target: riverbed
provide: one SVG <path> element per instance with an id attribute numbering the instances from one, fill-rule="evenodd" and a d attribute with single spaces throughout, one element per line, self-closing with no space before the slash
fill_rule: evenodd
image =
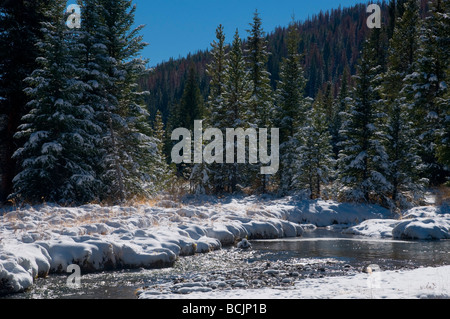
<path id="1" fill-rule="evenodd" d="M 75 289 L 67 287 L 67 279 L 69 275 L 51 275 L 46 278 L 38 278 L 32 288 L 25 292 L 5 297 L 12 299 L 134 299 L 144 291 L 147 297 L 152 296 L 158 297 L 185 296 L 194 292 L 211 292 L 237 290 L 251 290 L 268 288 L 289 289 L 302 280 L 314 278 L 341 277 L 361 273 L 369 265 L 378 265 L 377 271 L 402 270 L 450 265 L 450 240 L 430 241 L 417 241 L 369 238 L 345 234 L 338 230 L 318 229 L 304 232 L 303 237 L 268 240 L 251 240 L 252 248 L 245 250 L 229 247 L 208 253 L 178 258 L 173 267 L 161 269 L 144 269 L 82 274 L 81 281 L 81 288 Z"/>

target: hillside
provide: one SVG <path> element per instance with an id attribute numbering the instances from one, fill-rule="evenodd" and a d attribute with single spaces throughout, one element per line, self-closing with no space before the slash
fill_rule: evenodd
<path id="1" fill-rule="evenodd" d="M 366 5 L 361 4 L 346 8 L 339 8 L 325 12 L 321 12 L 305 21 L 296 22 L 301 36 L 299 51 L 303 54 L 304 67 L 308 83 L 305 91 L 308 96 L 315 97 L 319 89 L 328 81 L 332 82 L 335 89 L 339 88 L 341 79 L 344 69 L 348 68 L 350 74 L 354 74 L 362 44 L 368 32 L 365 22 L 366 16 Z M 157 109 L 162 112 L 164 120 L 167 120 L 170 105 L 177 103 L 182 95 L 189 68 L 192 64 L 197 73 L 200 87 L 202 94 L 206 99 L 210 83 L 205 71 L 210 58 L 208 50 L 201 50 L 180 59 L 172 59 L 155 67 L 150 74 L 140 81 L 141 87 L 151 93 L 146 102 L 153 117 Z M 268 69 L 271 74 L 272 87 L 276 87 L 281 59 L 286 56 L 286 41 L 287 27 L 279 27 L 267 34 L 268 47 L 271 54 L 268 63 Z M 384 3 L 382 7 L 383 15 L 383 21 L 388 21 L 388 6 Z M 227 40 L 231 42 L 231 35 L 227 35 Z"/>

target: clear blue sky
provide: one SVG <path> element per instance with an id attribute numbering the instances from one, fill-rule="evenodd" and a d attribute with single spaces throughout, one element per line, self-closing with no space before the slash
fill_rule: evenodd
<path id="1" fill-rule="evenodd" d="M 209 48 L 210 44 L 215 38 L 215 29 L 219 24 L 223 24 L 227 38 L 227 42 L 231 42 L 234 32 L 238 27 L 242 38 L 246 38 L 248 26 L 252 19 L 256 8 L 262 19 L 264 30 L 268 33 L 274 30 L 276 26 L 287 26 L 293 13 L 296 19 L 302 21 L 315 14 L 333 8 L 350 6 L 359 3 L 367 3 L 363 0 L 132 0 L 137 6 L 136 24 L 145 24 L 146 26 L 142 32 L 144 39 L 150 45 L 141 53 L 144 58 L 150 59 L 150 66 L 153 66 L 172 57 L 177 58 L 201 50 Z M 73 0 L 68 1 L 73 4 Z"/>

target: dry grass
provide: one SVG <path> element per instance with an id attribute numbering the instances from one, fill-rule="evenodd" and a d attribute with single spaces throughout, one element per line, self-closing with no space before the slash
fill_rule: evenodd
<path id="1" fill-rule="evenodd" d="M 450 204 L 450 187 L 443 185 L 436 188 L 436 205 L 441 205 L 447 203 L 445 204 Z"/>

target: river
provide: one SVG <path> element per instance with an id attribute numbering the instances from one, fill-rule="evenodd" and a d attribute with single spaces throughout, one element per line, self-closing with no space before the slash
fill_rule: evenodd
<path id="1" fill-rule="evenodd" d="M 438 266 L 450 264 L 450 240 L 432 241 L 414 241 L 383 239 L 375 239 L 343 234 L 338 231 L 319 229 L 308 231 L 301 237 L 272 240 L 257 240 L 251 242 L 252 248 L 248 250 L 241 250 L 234 248 L 226 248 L 206 254 L 184 257 L 180 257 L 172 268 L 149 270 L 145 269 L 83 274 L 81 280 L 82 286 L 78 289 L 69 288 L 66 284 L 68 275 L 50 275 L 47 279 L 39 278 L 31 289 L 24 293 L 4 297 L 10 299 L 134 299 L 136 290 L 144 287 L 165 293 L 173 293 L 177 283 L 191 281 L 217 282 L 216 278 L 222 278 L 225 287 L 212 287 L 216 289 L 237 289 L 239 284 L 240 289 L 290 284 L 288 279 L 270 275 L 270 271 L 281 272 L 297 280 L 304 278 L 342 275 L 361 272 L 364 267 L 370 264 L 377 264 L 382 270 L 403 269 L 411 269 L 423 266 Z"/>

